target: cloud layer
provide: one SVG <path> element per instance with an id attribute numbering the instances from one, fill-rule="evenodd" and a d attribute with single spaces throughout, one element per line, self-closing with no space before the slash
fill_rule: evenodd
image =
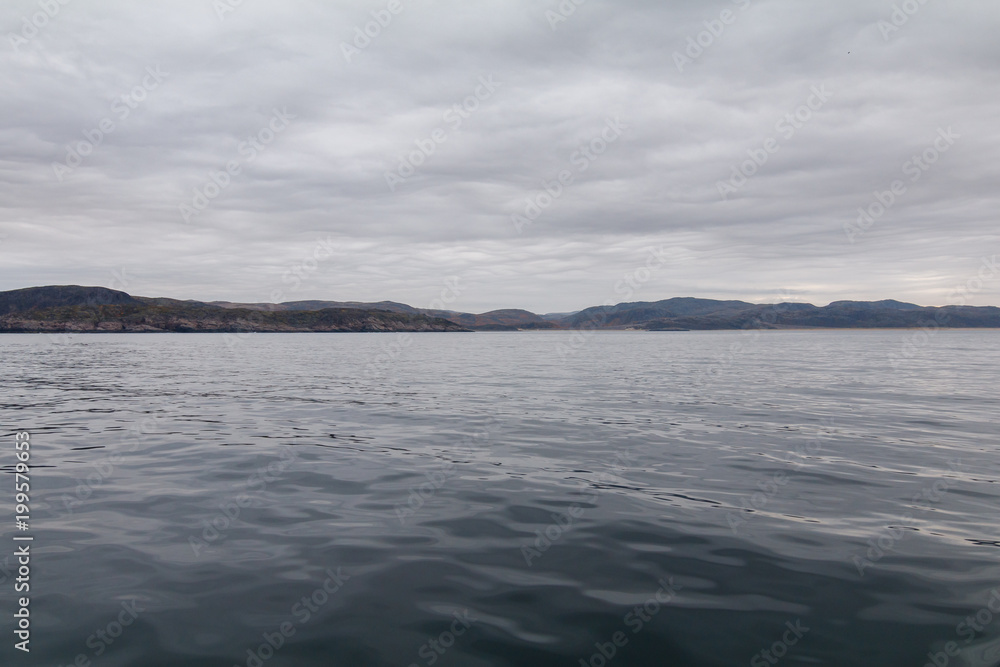
<path id="1" fill-rule="evenodd" d="M 997 116 L 1000 45 L 993 35 L 1000 7 L 985 0 L 809 3 L 775 0 L 653 2 L 642 0 L 343 1 L 338 3 L 192 0 L 158 4 L 72 0 L 10 1 L 0 51 L 3 121 L 0 127 L 0 289 L 67 283 L 105 285 L 148 296 L 258 301 L 303 299 L 398 300 L 422 307 L 438 297 L 448 278 L 459 278 L 461 311 L 523 306 L 537 312 L 564 311 L 617 299 L 614 286 L 659 248 L 670 257 L 632 296 L 633 301 L 692 295 L 762 301 L 895 298 L 943 306 L 959 284 L 969 287 L 967 303 L 1000 305 L 1000 280 L 974 282 L 984 257 L 996 255 L 1000 138 Z"/>

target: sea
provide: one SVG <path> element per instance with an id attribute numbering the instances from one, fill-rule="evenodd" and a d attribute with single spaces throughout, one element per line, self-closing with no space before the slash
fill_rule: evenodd
<path id="1" fill-rule="evenodd" d="M 1000 663 L 1000 331 L 829 330 L 820 331 L 396 333 L 376 334 L 45 334 L 0 336 L 0 461 L 4 475 L 0 537 L 0 664 L 51 667 L 591 666 L 717 667 L 783 665 L 858 667 L 994 667 Z M 29 484 L 22 504 L 14 495 L 18 462 Z"/>

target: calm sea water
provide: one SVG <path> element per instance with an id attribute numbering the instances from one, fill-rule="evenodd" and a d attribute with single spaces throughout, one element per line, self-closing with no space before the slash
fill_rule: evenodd
<path id="1" fill-rule="evenodd" d="M 29 430 L 33 447 L 31 654 L 13 650 L 13 574 L 4 574 L 2 665 L 199 666 L 524 666 L 941 665 L 994 667 L 1000 658 L 1000 561 L 1000 332 L 951 331 L 925 338 L 908 331 L 602 333 L 575 339 L 567 333 L 253 335 L 241 340 L 219 335 L 0 336 L 4 472 L 13 472 L 14 431 Z M 13 552 L 13 475 L 5 485 L 2 558 Z"/>

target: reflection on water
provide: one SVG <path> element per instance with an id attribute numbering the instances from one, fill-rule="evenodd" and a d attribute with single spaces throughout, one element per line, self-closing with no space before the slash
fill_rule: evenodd
<path id="1" fill-rule="evenodd" d="M 31 665 L 70 664 L 80 655 L 98 665 L 297 665 L 705 665 L 921 665 L 946 659 L 949 665 L 994 667 L 1000 655 L 1000 537 L 998 529 L 998 340 L 997 332 L 945 331 L 896 369 L 891 362 L 907 332 L 600 333 L 569 355 L 558 354 L 569 333 L 422 334 L 400 345 L 393 335 L 253 335 L 239 342 L 217 335 L 0 336 L 5 438 L 10 453 L 17 428 L 33 434 L 34 541 Z M 13 658 L 12 641 L 0 648 L 5 665 Z"/>

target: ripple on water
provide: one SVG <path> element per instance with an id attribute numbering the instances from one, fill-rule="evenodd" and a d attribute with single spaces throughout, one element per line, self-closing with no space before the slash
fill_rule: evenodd
<path id="1" fill-rule="evenodd" d="M 797 622 L 809 630 L 782 660 L 786 664 L 913 666 L 954 640 L 962 651 L 952 664 L 992 666 L 1000 660 L 1000 613 L 967 643 L 956 626 L 987 606 L 1000 577 L 996 508 L 1000 487 L 996 391 L 1000 347 L 994 332 L 940 332 L 932 353 L 894 372 L 886 361 L 901 343 L 897 332 L 764 332 L 718 374 L 705 374 L 740 333 L 710 332 L 660 336 L 602 332 L 566 359 L 556 353 L 562 333 L 416 336 L 403 357 L 374 377 L 365 371 L 387 340 L 379 335 L 265 335 L 250 337 L 232 352 L 218 336 L 70 336 L 64 346 L 34 335 L 0 337 L 6 413 L 32 434 L 38 567 L 32 590 L 38 664 L 68 664 L 80 653 L 101 665 L 239 665 L 285 622 L 295 631 L 265 665 L 428 665 L 432 640 L 449 644 L 439 665 L 580 665 L 621 631 L 627 642 L 610 664 L 702 667 L 747 664 Z M 143 610 L 98 657 L 87 639 L 117 619 L 126 603 Z"/>

